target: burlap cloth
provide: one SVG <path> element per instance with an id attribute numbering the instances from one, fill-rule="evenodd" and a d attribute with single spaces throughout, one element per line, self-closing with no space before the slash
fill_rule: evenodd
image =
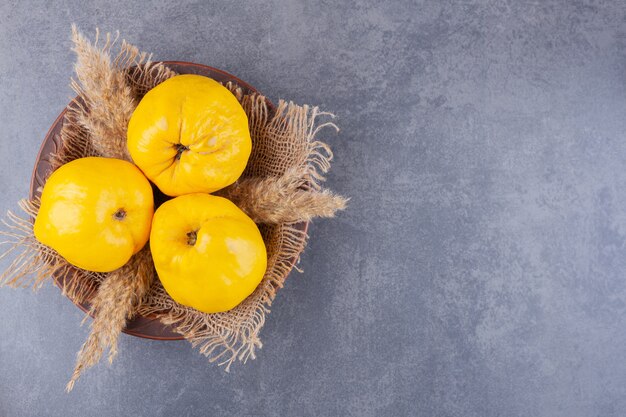
<path id="1" fill-rule="evenodd" d="M 281 100 L 272 111 L 264 97 L 256 94 L 247 95 L 237 86 L 230 83 L 226 86 L 238 98 L 248 117 L 253 149 L 247 168 L 239 181 L 221 194 L 233 200 L 258 223 L 267 248 L 268 260 L 267 272 L 257 289 L 241 304 L 228 312 L 208 314 L 178 304 L 166 293 L 155 274 L 148 248 L 135 256 L 133 269 L 117 271 L 118 283 L 113 284 L 115 273 L 105 274 L 80 270 L 70 265 L 54 251 L 34 240 L 31 223 L 38 211 L 38 201 L 25 200 L 20 203 L 27 216 L 19 216 L 9 213 L 5 235 L 12 245 L 3 256 L 15 250 L 17 255 L 11 266 L 0 278 L 0 283 L 14 286 L 33 285 L 37 287 L 54 274 L 65 277 L 64 293 L 76 302 L 92 301 L 104 285 L 133 288 L 124 301 L 133 308 L 126 313 L 116 313 L 111 307 L 109 314 L 120 316 L 100 319 L 104 329 L 92 328 L 92 332 L 101 334 L 95 342 L 100 350 L 84 366 L 89 366 L 98 361 L 104 346 L 112 345 L 111 360 L 116 352 L 116 327 L 105 328 L 110 320 L 123 323 L 135 314 L 155 315 L 164 323 L 170 325 L 210 359 L 228 367 L 236 360 L 244 361 L 255 356 L 255 350 L 262 346 L 259 334 L 277 290 L 282 287 L 294 261 L 304 249 L 307 236 L 296 224 L 317 216 L 331 217 L 346 201 L 320 188 L 333 156 L 328 146 L 315 138 L 324 126 L 337 127 L 327 120 L 333 115 L 321 112 L 316 107 L 302 106 Z M 151 58 L 123 40 L 116 55 L 110 56 L 115 41 L 108 36 L 92 44 L 74 29 L 74 48 L 78 56 L 76 68 L 77 79 L 71 82 L 79 97 L 68 106 L 60 136 L 60 148 L 51 158 L 52 170 L 76 158 L 100 155 L 129 159 L 125 144 L 127 119 L 145 92 L 176 74 L 161 63 L 150 62 Z M 80 356 L 74 380 L 83 368 Z"/>

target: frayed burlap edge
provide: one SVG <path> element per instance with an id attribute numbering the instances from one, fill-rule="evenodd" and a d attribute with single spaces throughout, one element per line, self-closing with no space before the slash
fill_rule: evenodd
<path id="1" fill-rule="evenodd" d="M 1 220 L 4 227 L 0 234 L 4 239 L 0 244 L 8 247 L 0 256 L 0 260 L 12 254 L 16 256 L 9 266 L 0 276 L 0 286 L 4 285 L 15 288 L 22 287 L 30 287 L 37 289 L 53 276 L 63 276 L 64 280 L 63 294 L 76 302 L 81 302 L 93 296 L 102 277 L 100 273 L 79 270 L 70 265 L 55 251 L 37 241 L 33 234 L 33 221 L 39 209 L 39 201 L 23 199 L 19 203 L 23 216 L 8 211 L 6 219 Z"/>

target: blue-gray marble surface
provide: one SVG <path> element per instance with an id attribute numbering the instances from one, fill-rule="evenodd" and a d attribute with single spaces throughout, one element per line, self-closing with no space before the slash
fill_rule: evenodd
<path id="1" fill-rule="evenodd" d="M 206 360 L 186 342 L 158 342 L 122 335 L 118 360 L 89 369 L 70 395 L 63 391 L 88 328 L 79 325 L 84 315 L 50 283 L 38 291 L 0 289 L 0 417 L 43 416 L 473 416 L 620 417 L 626 414 L 626 3 L 622 1 L 541 0 L 393 1 L 153 1 L 3 0 L 0 5 L 0 211 L 16 210 L 18 199 L 27 196 L 33 162 L 48 127 L 72 96 L 68 83 L 72 70 L 70 23 L 91 35 L 97 25 L 104 31 L 120 30 L 123 37 L 162 60 L 193 61 L 224 69 L 251 83 L 274 100 L 281 98 L 314 105 L 337 114 L 338 134 L 328 129 L 321 137 L 334 148 L 335 160 L 326 185 L 351 198 L 349 209 L 334 219 L 313 222 L 310 243 L 301 261 L 304 274 L 293 273 L 275 300 L 262 335 L 263 345 L 256 360 L 233 366 L 230 373 Z M 11 257 L 0 261 L 0 269 L 8 267 Z"/>

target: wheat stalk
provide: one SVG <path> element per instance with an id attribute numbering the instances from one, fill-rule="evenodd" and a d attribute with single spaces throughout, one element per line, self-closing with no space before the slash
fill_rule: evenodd
<path id="1" fill-rule="evenodd" d="M 75 69 L 77 79 L 70 83 L 78 95 L 73 113 L 74 119 L 88 134 L 92 146 L 101 156 L 130 160 L 126 144 L 126 134 L 128 122 L 136 106 L 137 90 L 147 88 L 146 80 L 150 78 L 155 85 L 175 74 L 159 64 L 152 64 L 146 54 L 140 53 L 136 47 L 122 41 L 119 52 L 115 58 L 111 58 L 110 51 L 118 40 L 119 34 L 114 38 L 107 32 L 103 46 L 99 46 L 99 31 L 93 44 L 72 25 L 72 38 L 77 58 Z M 69 393 L 84 370 L 98 363 L 105 349 L 109 348 L 109 361 L 112 362 L 117 353 L 117 340 L 127 321 L 135 315 L 138 306 L 153 282 L 155 274 L 149 249 L 146 247 L 131 258 L 129 262 L 121 268 L 106 275 L 92 301 L 90 313 L 94 318 L 90 334 L 78 354 L 74 371 L 66 388 Z M 141 83 L 132 85 L 127 82 L 128 66 L 135 66 L 133 74 Z M 152 75 L 142 78 L 142 74 Z"/>
<path id="2" fill-rule="evenodd" d="M 91 330 L 90 334 L 78 353 L 75 367 L 71 378 L 66 387 L 67 392 L 71 391 L 84 370 L 98 363 L 105 349 L 109 349 L 108 359 L 111 364 L 118 352 L 117 347 L 118 338 L 127 321 L 135 315 L 138 306 L 148 291 L 154 279 L 156 274 L 152 266 L 152 260 L 147 246 L 132 257 L 130 261 L 120 269 L 110 273 L 100 286 L 91 304 L 90 313 L 94 318 L 90 326 Z"/>
<path id="3" fill-rule="evenodd" d="M 345 209 L 348 199 L 326 190 L 317 190 L 309 188 L 309 182 L 299 169 L 290 169 L 281 177 L 253 178 L 243 179 L 219 193 L 232 201 L 257 223 L 273 224 L 294 223 L 310 220 L 315 217 L 333 217 L 337 211 Z"/>

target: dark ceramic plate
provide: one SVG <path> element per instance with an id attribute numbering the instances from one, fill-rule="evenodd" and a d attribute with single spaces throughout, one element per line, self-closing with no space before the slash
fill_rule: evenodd
<path id="1" fill-rule="evenodd" d="M 52 169 L 48 158 L 51 153 L 55 152 L 58 146 L 59 135 L 66 110 L 64 109 L 54 122 L 45 137 L 36 160 L 30 186 L 30 198 L 39 197 L 38 188 L 43 186 Z M 158 340 L 179 340 L 183 337 L 174 331 L 171 327 L 160 322 L 156 316 L 138 316 L 127 324 L 124 332 L 134 336 Z M 210 77 L 220 82 L 232 81 L 238 85 L 244 90 L 244 94 L 258 92 L 255 88 L 228 73 L 205 65 L 175 61 L 163 61 L 168 67 L 180 74 L 197 74 Z M 54 276 L 55 283 L 62 289 L 64 285 L 64 277 Z M 86 313 L 89 309 L 89 303 L 77 304 Z M 301 223 L 297 227 L 306 231 L 309 223 Z M 270 110 L 274 108 L 273 104 L 267 100 Z M 292 262 L 292 267 L 298 259 L 294 258 Z"/>

